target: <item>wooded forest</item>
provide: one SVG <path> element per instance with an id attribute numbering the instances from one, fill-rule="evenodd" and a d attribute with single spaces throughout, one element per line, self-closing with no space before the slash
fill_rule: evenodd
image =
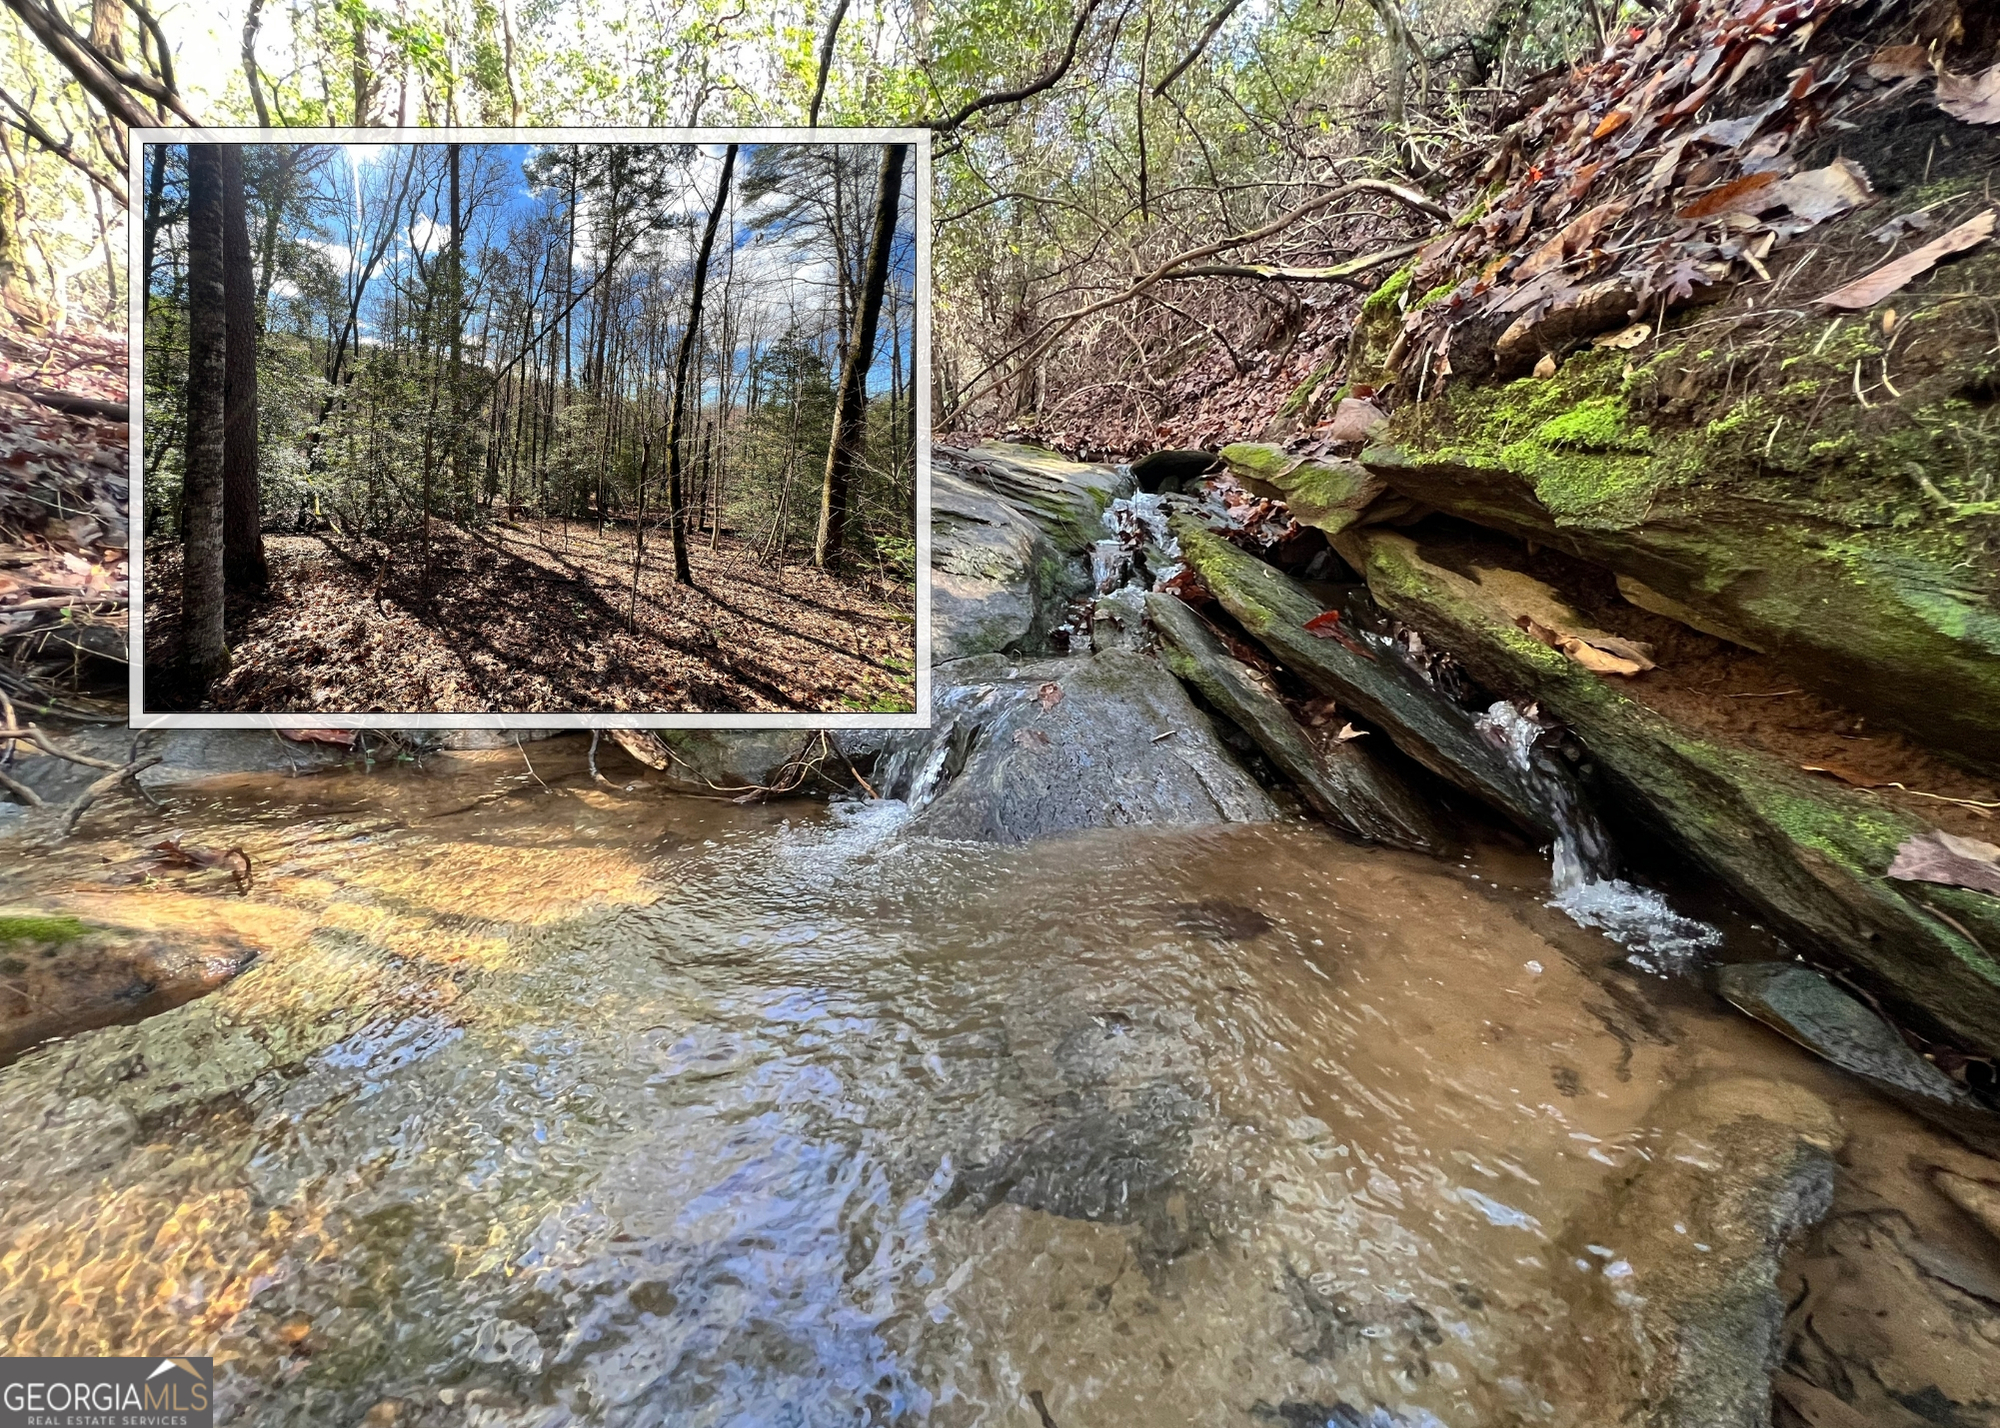
<path id="1" fill-rule="evenodd" d="M 839 144 L 149 145 L 143 193 L 145 617 L 148 707 L 276 711 L 896 711 L 914 708 L 917 259 L 911 146 Z"/>

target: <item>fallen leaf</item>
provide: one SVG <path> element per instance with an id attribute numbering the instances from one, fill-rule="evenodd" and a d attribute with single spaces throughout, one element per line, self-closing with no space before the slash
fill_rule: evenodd
<path id="1" fill-rule="evenodd" d="M 1340 743 L 1367 736 L 1370 731 L 1358 729 L 1351 723 L 1344 723 L 1335 737 Z"/>
<path id="2" fill-rule="evenodd" d="M 1936 102 L 1938 107 L 1964 122 L 1982 124 L 2000 123 L 2000 64 L 1995 64 L 1976 76 L 1959 76 L 1946 72 L 1940 73 L 1937 82 Z"/>
<path id="3" fill-rule="evenodd" d="M 1891 81 L 1918 77 L 1929 70 L 1927 51 L 1922 46 L 1911 44 L 1884 47 L 1876 51 L 1866 64 L 1865 70 L 1869 77 L 1881 81 Z"/>
<path id="4" fill-rule="evenodd" d="M 1532 375 L 1539 379 L 1547 379 L 1554 376 L 1558 368 L 1557 358 L 1551 353 L 1544 353 L 1533 369 Z"/>
<path id="5" fill-rule="evenodd" d="M 1641 345 L 1651 337 L 1652 330 L 1649 324 L 1641 322 L 1612 333 L 1600 336 L 1592 340 L 1593 347 L 1621 350 L 1630 350 Z"/>
<path id="6" fill-rule="evenodd" d="M 1800 766 L 1803 771 L 1827 775 L 1851 786 L 1866 789 L 1901 786 L 1889 781 L 1880 780 L 1842 765 L 1828 764 L 1806 764 Z"/>
<path id="7" fill-rule="evenodd" d="M 1060 703 L 1064 697 L 1064 692 L 1058 683 L 1051 681 L 1043 683 L 1037 692 L 1036 699 L 1045 712 L 1050 711 Z"/>
<path id="8" fill-rule="evenodd" d="M 1631 120 L 1632 114 L 1624 109 L 1615 109 L 1605 115 L 1590 135 L 1593 140 L 1600 140 L 1616 132 Z"/>
<path id="9" fill-rule="evenodd" d="M 1325 431 L 1326 439 L 1336 443 L 1364 441 L 1386 420 L 1386 415 L 1370 401 L 1349 397 L 1340 401 Z"/>
<path id="10" fill-rule="evenodd" d="M 1681 209 L 1676 216 L 1689 220 L 1703 218 L 1729 211 L 1761 211 L 1755 207 L 1761 191 L 1777 183 L 1777 176 L 1773 171 L 1743 176 L 1701 196 Z"/>
<path id="11" fill-rule="evenodd" d="M 1376 655 L 1341 627 L 1339 611 L 1326 611 L 1305 623 L 1303 629 L 1319 638 L 1335 640 L 1351 653 L 1372 661 L 1376 659 Z"/>
<path id="12" fill-rule="evenodd" d="M 1864 310 L 1889 297 L 1944 258 L 1977 246 L 1992 236 L 1999 211 L 1990 208 L 1929 243 L 1818 299 L 1820 305 L 1835 309 L 1855 311 Z"/>
<path id="13" fill-rule="evenodd" d="M 1772 204 L 1782 203 L 1793 215 L 1812 223 L 1821 222 L 1872 202 L 1875 196 L 1864 169 L 1843 157 L 1824 167 L 1796 174 L 1773 185 L 1766 195 Z"/>
<path id="14" fill-rule="evenodd" d="M 2000 896 L 2000 846 L 1935 830 L 1912 836 L 1899 847 L 1886 875 L 1904 881 L 1920 881 L 1968 888 Z"/>
<path id="15" fill-rule="evenodd" d="M 278 731 L 282 737 L 295 742 L 324 744 L 353 749 L 357 741 L 357 731 L 349 729 L 297 729 L 285 728 Z"/>
<path id="16" fill-rule="evenodd" d="M 1547 626 L 1527 615 L 1520 615 L 1515 623 L 1532 638 L 1561 652 L 1573 662 L 1595 673 L 1630 677 L 1656 667 L 1650 645 L 1595 631 L 1585 636 Z"/>
<path id="17" fill-rule="evenodd" d="M 1049 746 L 1050 741 L 1047 735 L 1036 729 L 1022 729 L 1015 732 L 1013 739 L 1016 745 L 1025 749 Z"/>

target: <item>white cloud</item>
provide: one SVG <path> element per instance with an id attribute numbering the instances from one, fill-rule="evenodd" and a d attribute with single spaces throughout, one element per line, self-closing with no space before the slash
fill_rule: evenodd
<path id="1" fill-rule="evenodd" d="M 450 230 L 448 225 L 439 223 L 429 215 L 418 215 L 411 225 L 409 239 L 412 247 L 427 256 L 432 255 L 448 245 L 450 240 Z"/>

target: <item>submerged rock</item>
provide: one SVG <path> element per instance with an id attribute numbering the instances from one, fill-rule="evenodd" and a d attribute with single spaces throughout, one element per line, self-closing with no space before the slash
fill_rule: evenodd
<path id="1" fill-rule="evenodd" d="M 1824 1217 L 1832 1202 L 1834 1157 L 1846 1134 L 1829 1106 L 1794 1084 L 1744 1077 L 1702 1083 L 1668 1094 L 1655 1113 L 1667 1141 L 1631 1179 L 1615 1189 L 1603 1218 L 1579 1224 L 1565 1242 L 1581 1279 L 1573 1296 L 1572 1321 L 1594 1346 L 1582 1359 L 1593 1365 L 1604 1403 L 1644 1406 L 1639 1420 L 1652 1428 L 1768 1428 L 1785 1305 L 1776 1281 L 1781 1257 L 1792 1237 Z"/>
<path id="2" fill-rule="evenodd" d="M 1316 747 L 1274 692 L 1248 666 L 1233 658 L 1187 606 L 1171 595 L 1155 593 L 1146 598 L 1148 612 L 1164 643 L 1163 657 L 1171 670 L 1196 688 L 1215 707 L 1248 733 L 1324 818 L 1357 837 L 1422 852 L 1443 853 L 1451 841 L 1422 800 L 1357 739 Z"/>
<path id="3" fill-rule="evenodd" d="M 1925 826 L 1876 798 L 1807 775 L 1766 755 L 1716 742 L 1636 701 L 1612 678 L 1592 672 L 1517 626 L 1516 596 L 1532 584 L 1540 609 L 1559 607 L 1559 596 L 1509 566 L 1513 553 L 1499 541 L 1436 537 L 1423 541 L 1378 529 L 1342 537 L 1343 553 L 1364 572 L 1377 602 L 1453 653 L 1477 679 L 1499 693 L 1531 700 L 1574 732 L 1627 809 L 1792 935 L 1856 969 L 1961 1042 L 1989 1052 L 2000 1047 L 2000 964 L 1987 949 L 2000 947 L 2000 901 L 1963 889 L 1923 884 L 1921 907 L 1910 888 L 1885 876 L 1901 844 Z"/>
<path id="4" fill-rule="evenodd" d="M 232 938 L 179 936 L 89 923 L 69 915 L 16 909 L 0 911 L 0 1016 L 0 1065 L 38 1043 L 84 1030 L 131 1021 L 177 1006 L 222 986 L 256 959 L 256 950 Z"/>
<path id="5" fill-rule="evenodd" d="M 1769 962 L 1729 965 L 1718 972 L 1718 987 L 1732 1004 L 1828 1061 L 1866 1079 L 1945 1103 L 1970 1107 L 1977 1105 L 1971 1096 L 1918 1054 L 1882 1019 L 1819 973 L 1795 964 Z"/>
<path id="6" fill-rule="evenodd" d="M 1008 843 L 1090 828 L 1116 826 L 1190 826 L 1276 818 L 1277 807 L 1223 749 L 1205 715 L 1195 708 L 1177 681 L 1155 661 L 1120 649 L 1097 654 L 1018 663 L 990 655 L 937 667 L 932 729 L 892 734 L 878 784 L 883 796 L 905 798 L 916 810 L 911 830 L 935 836 Z"/>
<path id="7" fill-rule="evenodd" d="M 965 1202 L 982 1211 L 1003 1201 L 1067 1218 L 1110 1223 L 1130 1223 L 1146 1217 L 1156 1197 L 1169 1187 L 1187 1165 L 1193 1128 L 1204 1115 L 1202 1104 L 1177 1085 L 1168 1082 L 1149 1085 L 1114 1104 L 1046 1124 L 1002 1148 L 990 1162 L 960 1172 L 949 1201 Z"/>

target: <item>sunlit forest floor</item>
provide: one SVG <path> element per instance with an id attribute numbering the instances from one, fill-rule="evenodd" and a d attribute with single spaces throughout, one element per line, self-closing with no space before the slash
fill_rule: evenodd
<path id="1" fill-rule="evenodd" d="M 807 565 L 766 566 L 753 548 L 725 534 L 712 552 L 704 533 L 690 547 L 694 588 L 676 586 L 665 533 L 649 534 L 633 626 L 631 529 L 542 520 L 468 530 L 440 522 L 433 526 L 430 595 L 425 595 L 416 541 L 399 543 L 384 578 L 379 543 L 362 544 L 337 534 L 265 537 L 272 582 L 264 599 L 231 603 L 228 628 L 234 666 L 200 708 L 244 712 L 909 712 L 915 701 L 914 588 L 868 571 L 837 580 Z M 147 553 L 145 607 L 148 707 L 185 708 L 171 679 L 180 639 L 178 549 L 164 540 Z"/>

